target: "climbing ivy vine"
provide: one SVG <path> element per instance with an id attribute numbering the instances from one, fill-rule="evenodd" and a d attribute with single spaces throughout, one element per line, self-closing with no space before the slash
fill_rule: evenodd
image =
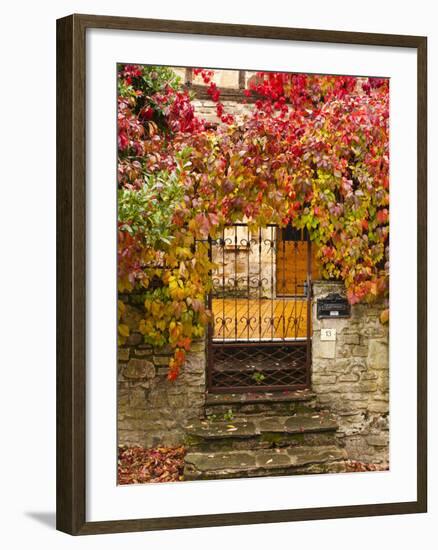
<path id="1" fill-rule="evenodd" d="M 239 120 L 227 112 L 213 79 L 214 72 L 196 68 L 194 73 L 203 79 L 221 121 L 217 128 L 211 128 L 195 114 L 191 95 L 169 68 L 122 64 L 118 69 L 118 279 L 119 291 L 135 293 L 144 305 L 144 317 L 138 326 L 146 342 L 158 347 L 168 345 L 175 351 L 169 367 L 169 379 L 176 379 L 194 338 L 203 336 L 210 316 L 205 299 L 211 287 L 210 272 L 213 267 L 208 255 L 208 238 L 217 238 L 227 224 L 244 219 L 254 229 L 270 223 L 306 228 L 315 243 L 323 277 L 343 280 L 351 304 L 388 297 L 389 191 L 389 85 L 386 79 L 257 72 L 244 92 L 252 108 Z M 122 344 L 130 333 L 124 319 L 124 305 L 119 301 L 119 340 Z M 381 321 L 387 320 L 388 314 L 385 310 Z"/>

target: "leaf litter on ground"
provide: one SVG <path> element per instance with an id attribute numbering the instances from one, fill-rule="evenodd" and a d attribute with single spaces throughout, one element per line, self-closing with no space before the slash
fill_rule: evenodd
<path id="1" fill-rule="evenodd" d="M 121 445 L 118 450 L 118 484 L 122 485 L 128 484 L 153 483 L 183 481 L 184 458 L 187 450 L 183 446 L 173 447 L 169 447 L 161 446 L 153 448 L 146 448 L 139 446 L 127 446 Z"/>

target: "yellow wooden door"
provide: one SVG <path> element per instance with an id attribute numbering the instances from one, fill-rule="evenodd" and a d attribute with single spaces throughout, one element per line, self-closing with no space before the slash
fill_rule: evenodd
<path id="1" fill-rule="evenodd" d="M 278 228 L 277 232 L 276 245 L 276 296 L 303 296 L 305 293 L 305 284 L 307 283 L 308 261 L 309 248 L 310 248 L 310 268 L 312 279 L 319 277 L 319 269 L 313 247 L 309 247 L 307 240 L 286 240 L 284 231 Z"/>

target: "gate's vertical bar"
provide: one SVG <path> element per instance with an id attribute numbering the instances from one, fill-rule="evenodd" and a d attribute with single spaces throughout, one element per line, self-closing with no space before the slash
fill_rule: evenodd
<path id="1" fill-rule="evenodd" d="M 293 271 L 293 281 L 291 290 L 293 295 L 293 301 L 291 305 L 291 310 L 289 320 L 292 319 L 293 327 L 293 333 L 291 329 L 291 331 L 294 335 L 295 340 L 299 337 L 299 323 L 301 316 L 301 311 L 298 313 L 299 288 L 298 275 L 298 269 L 299 241 L 295 239 L 298 235 L 294 234 L 295 240 L 292 241 L 294 262 Z"/>
<path id="2" fill-rule="evenodd" d="M 304 263 L 305 267 L 305 275 L 306 279 L 305 281 L 299 278 L 303 275 L 298 270 L 298 256 L 303 253 L 302 244 L 306 242 L 306 238 L 304 229 L 300 229 L 298 235 L 297 233 L 298 240 L 294 241 L 295 255 L 297 259 L 295 269 L 294 287 L 295 291 L 294 310 L 295 338 L 300 338 L 300 331 L 303 317 L 303 313 L 306 307 L 305 285 L 307 281 L 307 246 L 305 249 L 306 258 Z"/>
<path id="3" fill-rule="evenodd" d="M 225 227 L 222 231 L 222 239 L 221 243 L 222 247 L 222 329 L 223 333 L 222 335 L 223 343 L 225 340 L 226 325 L 225 306 L 226 293 L 225 282 Z"/>
<path id="4" fill-rule="evenodd" d="M 234 236 L 234 336 L 236 341 L 238 338 L 238 330 L 237 309 L 238 287 L 238 264 L 237 260 L 238 256 L 238 226 L 234 224 L 234 231 L 235 229 Z"/>
<path id="5" fill-rule="evenodd" d="M 285 320 L 285 307 L 286 285 L 286 275 L 285 271 L 286 257 L 286 248 L 285 233 L 284 235 L 285 229 L 281 229 L 282 246 L 283 250 L 282 259 L 282 330 L 282 339 L 285 340 L 286 336 L 285 329 L 286 331 Z"/>
<path id="6" fill-rule="evenodd" d="M 274 234 L 276 237 L 276 229 L 271 225 L 270 245 L 271 261 L 271 316 L 270 320 L 271 332 L 271 340 L 273 340 L 275 333 L 274 329 L 275 321 L 275 315 L 274 302 L 276 293 L 276 289 L 274 289 L 274 242 L 275 244 L 274 238 Z"/>
<path id="7" fill-rule="evenodd" d="M 311 381 L 311 329 L 312 331 L 311 322 L 312 313 L 311 304 L 311 278 L 312 274 L 311 270 L 312 266 L 312 246 L 309 233 L 307 231 L 307 316 L 306 339 L 307 351 L 306 358 L 307 356 L 306 365 L 306 376 L 307 386 L 310 387 Z"/>
<path id="8" fill-rule="evenodd" d="M 261 302 L 262 296 L 262 284 L 263 280 L 262 275 L 262 266 L 261 262 L 262 248 L 262 230 L 259 226 L 258 239 L 258 252 L 259 256 L 258 261 L 258 308 L 259 342 L 261 341 L 262 333 L 262 327 L 261 308 L 262 306 Z"/>
<path id="9" fill-rule="evenodd" d="M 249 341 L 250 337 L 250 303 L 251 299 L 250 292 L 250 265 L 251 243 L 249 227 L 247 225 L 247 245 L 248 249 L 247 258 L 247 320 L 246 318 L 247 326 L 247 338 Z"/>
<path id="10" fill-rule="evenodd" d="M 213 290 L 213 282 L 212 287 L 209 292 L 207 296 L 207 306 L 211 313 L 211 319 L 208 325 L 207 330 L 207 392 L 211 390 L 213 386 L 213 345 L 212 343 L 214 334 L 215 318 L 212 305 L 213 301 L 212 296 Z M 208 240 L 208 252 L 209 262 L 212 263 L 213 254 L 212 249 L 213 245 L 213 241 L 209 235 Z M 211 266 L 210 269 L 210 276 L 213 281 Z"/>

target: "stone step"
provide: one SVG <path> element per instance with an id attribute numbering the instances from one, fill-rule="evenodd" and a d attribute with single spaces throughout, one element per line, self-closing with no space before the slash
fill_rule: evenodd
<path id="1" fill-rule="evenodd" d="M 262 449 L 245 451 L 241 450 L 235 451 L 213 453 L 203 452 L 190 452 L 185 456 L 184 480 L 199 480 L 237 478 L 305 474 L 346 472 L 345 461 L 347 457 L 345 451 L 334 446 L 325 446 L 319 447 L 303 446 L 297 448 L 275 449 Z"/>
<path id="2" fill-rule="evenodd" d="M 294 416 L 267 416 L 259 417 L 253 416 L 243 417 L 227 422 L 221 421 L 201 420 L 193 422 L 185 427 L 186 435 L 186 443 L 191 450 L 204 451 L 215 451 L 236 450 L 278 447 L 305 445 L 310 446 L 336 444 L 336 432 L 338 425 L 331 415 L 315 413 L 313 414 L 298 414 Z"/>
<path id="3" fill-rule="evenodd" d="M 254 414 L 267 413 L 291 415 L 300 412 L 306 412 L 310 413 L 315 406 L 315 394 L 309 390 L 299 390 L 295 391 L 267 392 L 266 391 L 256 392 L 215 394 L 209 393 L 206 399 L 206 406 L 205 411 L 207 416 L 215 416 L 218 421 L 226 415 L 228 419 L 236 416 Z"/>

